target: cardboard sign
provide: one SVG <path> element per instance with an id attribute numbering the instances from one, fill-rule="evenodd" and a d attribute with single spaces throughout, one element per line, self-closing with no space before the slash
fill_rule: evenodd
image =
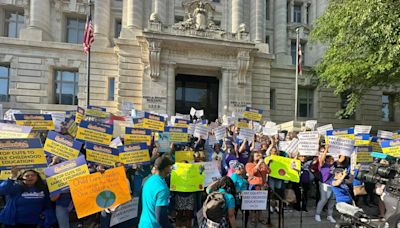
<path id="1" fill-rule="evenodd" d="M 271 172 L 269 175 L 272 177 L 283 180 L 287 180 L 293 182 L 299 183 L 300 179 L 299 173 L 295 170 L 291 168 L 291 163 L 295 161 L 297 171 L 298 170 L 302 169 L 301 168 L 301 164 L 300 160 L 288 158 L 280 156 L 273 155 L 265 159 L 271 159 L 270 166 Z"/>
<path id="2" fill-rule="evenodd" d="M 146 129 L 134 128 L 127 127 L 125 130 L 125 144 L 130 145 L 128 144 L 139 143 L 146 143 L 149 147 L 151 143 L 151 130 Z"/>
<path id="3" fill-rule="evenodd" d="M 305 122 L 305 126 L 306 128 L 312 130 L 313 132 L 317 123 L 317 120 L 308 120 Z"/>
<path id="4" fill-rule="evenodd" d="M 360 125 L 355 125 L 354 130 L 354 134 L 358 135 L 359 134 L 370 134 L 370 132 L 372 128 L 372 126 Z"/>
<path id="5" fill-rule="evenodd" d="M 223 140 L 226 134 L 226 128 L 225 126 L 222 126 L 218 127 L 213 130 L 215 137 L 218 141 L 221 140 Z"/>
<path id="6" fill-rule="evenodd" d="M 0 138 L 28 138 L 29 135 L 32 129 L 32 127 L 26 126 L 21 126 L 13 124 L 10 124 L 0 123 Z"/>
<path id="7" fill-rule="evenodd" d="M 187 134 L 188 129 L 186 128 L 169 127 L 165 127 L 165 132 L 169 133 L 170 137 L 170 142 L 175 143 L 184 143 L 188 142 L 188 132 Z"/>
<path id="8" fill-rule="evenodd" d="M 46 181 L 51 195 L 55 195 L 64 192 L 69 189 L 69 181 L 77 177 L 87 175 L 89 174 L 89 170 L 83 155 L 75 159 L 63 162 L 45 169 Z"/>
<path id="9" fill-rule="evenodd" d="M 83 121 L 83 119 L 79 125 L 76 136 L 76 139 L 83 141 L 87 141 L 106 145 L 109 145 L 112 139 L 112 135 L 113 131 L 112 127 L 108 127 L 104 125 L 103 125 L 96 122 Z"/>
<path id="10" fill-rule="evenodd" d="M 190 163 L 194 162 L 194 151 L 176 151 L 175 154 L 175 161 L 176 163 L 180 163 L 184 161 L 188 161 L 186 162 Z"/>
<path id="11" fill-rule="evenodd" d="M 238 136 L 239 139 L 247 139 L 247 141 L 252 142 L 254 138 L 255 133 L 253 129 L 241 128 Z"/>
<path id="12" fill-rule="evenodd" d="M 263 111 L 261 110 L 248 107 L 246 107 L 244 114 L 243 112 L 243 117 L 247 119 L 260 122 L 262 118 L 262 115 Z"/>
<path id="13" fill-rule="evenodd" d="M 333 136 L 328 136 L 329 140 L 329 153 L 337 154 L 340 155 L 344 155 L 350 157 L 353 152 L 354 148 L 354 140 L 348 138 Z"/>
<path id="14" fill-rule="evenodd" d="M 316 131 L 311 131 L 307 132 L 300 132 L 298 135 L 299 140 L 298 147 L 299 154 L 305 156 L 315 156 L 318 154 L 319 150 L 319 141 L 320 137 L 318 132 Z"/>
<path id="15" fill-rule="evenodd" d="M 53 120 L 51 115 L 47 114 L 14 114 L 15 120 L 16 120 L 16 124 L 22 126 L 31 126 L 33 131 L 34 130 L 39 131 L 54 130 L 55 128 Z"/>
<path id="16" fill-rule="evenodd" d="M 90 142 L 86 142 L 86 157 L 87 161 L 92 162 L 98 164 L 100 164 L 111 167 L 114 167 L 117 161 L 118 162 L 119 160 L 119 152 L 117 149 L 109 147 L 104 145 L 92 143 Z"/>
<path id="17" fill-rule="evenodd" d="M 115 211 L 112 213 L 110 223 L 110 227 L 114 226 L 121 223 L 137 217 L 138 216 L 139 198 L 140 197 L 134 197 L 133 199 L 117 207 Z"/>
<path id="18" fill-rule="evenodd" d="M 383 153 L 387 154 L 394 157 L 400 157 L 400 139 L 396 139 L 392 140 L 386 140 L 381 142 L 380 144 L 382 148 Z"/>
<path id="19" fill-rule="evenodd" d="M 250 124 L 250 120 L 245 118 L 239 118 L 237 124 L 236 124 L 238 128 L 248 128 L 250 127 L 249 122 Z"/>
<path id="20" fill-rule="evenodd" d="M 0 139 L 0 170 L 9 170 L 16 166 L 20 168 L 27 168 L 25 169 L 36 168 L 47 167 L 47 163 L 42 144 L 39 138 L 28 138 L 26 139 Z"/>
<path id="21" fill-rule="evenodd" d="M 136 164 L 140 163 L 149 162 L 150 160 L 150 156 L 149 152 L 148 147 L 145 143 L 140 143 L 138 144 L 134 144 L 122 146 L 118 148 L 119 150 L 119 161 L 125 164 Z"/>
<path id="22" fill-rule="evenodd" d="M 327 131 L 329 130 L 333 130 L 333 125 L 331 124 L 327 124 L 329 125 L 325 125 L 317 128 L 317 130 L 319 133 L 321 135 L 325 136 Z"/>
<path id="23" fill-rule="evenodd" d="M 89 175 L 81 176 L 69 181 L 70 189 L 74 206 L 76 210 L 78 218 L 82 218 L 101 211 L 107 208 L 111 208 L 127 202 L 131 199 L 128 180 L 126 176 L 124 166 L 107 170 L 102 174 L 98 172 Z"/>
<path id="24" fill-rule="evenodd" d="M 393 139 L 393 137 L 394 133 L 389 131 L 378 130 L 377 137 L 385 139 Z"/>
<path id="25" fill-rule="evenodd" d="M 266 210 L 267 208 L 268 191 L 243 191 L 241 192 L 242 196 L 242 205 L 241 209 L 244 210 Z"/>
<path id="26" fill-rule="evenodd" d="M 196 125 L 195 128 L 193 136 L 199 138 L 203 138 L 201 139 L 207 140 L 208 136 L 208 128 L 206 126 L 202 125 Z"/>
<path id="27" fill-rule="evenodd" d="M 173 124 L 174 127 L 188 128 L 189 126 L 189 120 L 183 119 L 174 119 Z"/>
<path id="28" fill-rule="evenodd" d="M 292 154 L 297 152 L 298 150 L 298 144 L 299 140 L 296 138 L 294 138 L 294 139 L 290 141 L 289 145 L 287 146 L 286 151 L 288 154 Z"/>
<path id="29" fill-rule="evenodd" d="M 68 160 L 76 158 L 79 156 L 80 150 L 83 144 L 80 142 L 69 138 L 57 133 L 58 132 L 50 131 L 48 134 L 46 141 L 44 145 L 44 150 L 47 154 L 51 154 L 62 158 Z"/>
<path id="30" fill-rule="evenodd" d="M 106 108 L 102 107 L 92 106 L 88 106 L 88 107 L 85 114 L 87 115 L 85 116 L 95 117 L 104 119 L 108 117 L 107 116 Z"/>
<path id="31" fill-rule="evenodd" d="M 180 192 L 189 192 L 204 191 L 204 172 L 201 164 L 193 164 L 179 163 L 175 163 L 174 168 L 171 173 L 171 179 L 170 190 Z"/>
<path id="32" fill-rule="evenodd" d="M 216 160 L 209 162 L 202 162 L 198 164 L 201 164 L 204 168 L 204 187 L 207 187 L 217 179 L 219 179 L 221 176 L 220 172 L 218 168 L 218 163 L 221 161 L 214 161 Z"/>
<path id="33" fill-rule="evenodd" d="M 153 114 L 148 113 L 146 112 L 143 119 L 143 128 L 148 129 L 155 131 L 161 132 L 164 131 L 164 127 L 165 125 L 164 121 L 164 117 Z"/>

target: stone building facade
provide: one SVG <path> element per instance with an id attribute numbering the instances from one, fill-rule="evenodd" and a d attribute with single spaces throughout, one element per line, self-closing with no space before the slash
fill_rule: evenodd
<path id="1" fill-rule="evenodd" d="M 205 108 L 207 117 L 213 118 L 233 112 L 241 112 L 246 105 L 265 110 L 264 116 L 278 123 L 293 120 L 294 112 L 295 68 L 293 63 L 295 50 L 296 28 L 302 26 L 301 39 L 303 51 L 303 74 L 299 80 L 299 120 L 316 119 L 320 123 L 334 123 L 336 128 L 360 124 L 371 124 L 380 129 L 394 129 L 400 121 L 400 110 L 395 107 L 392 95 L 399 92 L 398 88 L 374 88 L 364 98 L 355 116 L 340 119 L 334 114 L 346 105 L 341 96 L 334 96 L 331 90 L 319 87 L 316 80 L 308 72 L 323 54 L 324 48 L 307 40 L 314 20 L 322 14 L 327 5 L 327 0 L 93 0 L 93 17 L 95 41 L 91 53 L 91 105 L 103 106 L 113 113 L 121 110 L 123 101 L 130 101 L 139 109 L 172 115 L 176 112 L 188 112 L 190 107 Z M 87 62 L 82 50 L 82 39 L 88 5 L 87 0 L 0 0 L 0 100 L 4 109 L 12 108 L 28 112 L 72 110 L 78 105 L 86 106 L 87 77 L 86 72 Z"/>

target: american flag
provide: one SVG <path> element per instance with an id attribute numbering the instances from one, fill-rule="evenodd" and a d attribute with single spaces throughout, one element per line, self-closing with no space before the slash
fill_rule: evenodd
<path id="1" fill-rule="evenodd" d="M 83 39 L 83 43 L 84 53 L 86 54 L 90 52 L 90 49 L 94 41 L 94 37 L 93 32 L 94 31 L 93 26 L 92 19 L 90 15 L 87 18 L 85 26 L 85 29 Z"/>
<path id="2" fill-rule="evenodd" d="M 299 34 L 297 34 L 297 62 L 298 62 L 297 71 L 299 75 L 302 75 L 302 52 L 300 40 Z"/>

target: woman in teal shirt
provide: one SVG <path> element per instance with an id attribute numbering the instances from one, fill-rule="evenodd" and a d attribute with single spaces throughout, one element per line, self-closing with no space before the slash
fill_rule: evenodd
<path id="1" fill-rule="evenodd" d="M 247 180 L 243 178 L 246 172 L 243 164 L 239 163 L 236 163 L 234 167 L 235 173 L 232 174 L 230 178 L 231 178 L 235 186 L 236 192 L 236 198 L 235 196 L 236 203 L 236 209 L 235 207 L 236 216 L 241 206 L 241 195 L 242 191 L 248 190 L 248 188 L 249 184 Z M 249 211 L 242 211 L 242 214 L 244 214 L 245 222 L 245 228 L 247 227 L 248 219 L 249 215 Z"/>

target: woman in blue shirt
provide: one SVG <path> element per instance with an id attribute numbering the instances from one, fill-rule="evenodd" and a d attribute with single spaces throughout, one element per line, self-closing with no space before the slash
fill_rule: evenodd
<path id="1" fill-rule="evenodd" d="M 246 173 L 246 169 L 245 171 L 244 165 L 239 162 L 235 164 L 234 168 L 235 172 L 232 174 L 230 178 L 231 178 L 235 186 L 236 192 L 236 196 L 235 198 L 236 202 L 236 206 L 235 210 L 236 214 L 236 216 L 238 211 L 241 207 L 241 195 L 242 191 L 248 190 L 249 182 L 243 177 Z M 245 227 L 247 227 L 247 224 L 249 215 L 249 211 L 242 211 L 242 214 L 244 214 L 245 220 Z"/>
<path id="2" fill-rule="evenodd" d="M 11 171 L 12 175 L 11 178 L 5 181 L 0 184 L 0 195 L 5 195 L 7 199 L 5 208 L 0 213 L 0 223 L 5 224 L 7 228 L 19 227 L 28 228 L 32 227 L 36 228 L 38 225 L 42 225 L 45 221 L 45 215 L 51 212 L 50 200 L 48 191 L 38 172 L 31 170 L 26 170 L 17 178 L 19 170 L 15 168 Z"/>

